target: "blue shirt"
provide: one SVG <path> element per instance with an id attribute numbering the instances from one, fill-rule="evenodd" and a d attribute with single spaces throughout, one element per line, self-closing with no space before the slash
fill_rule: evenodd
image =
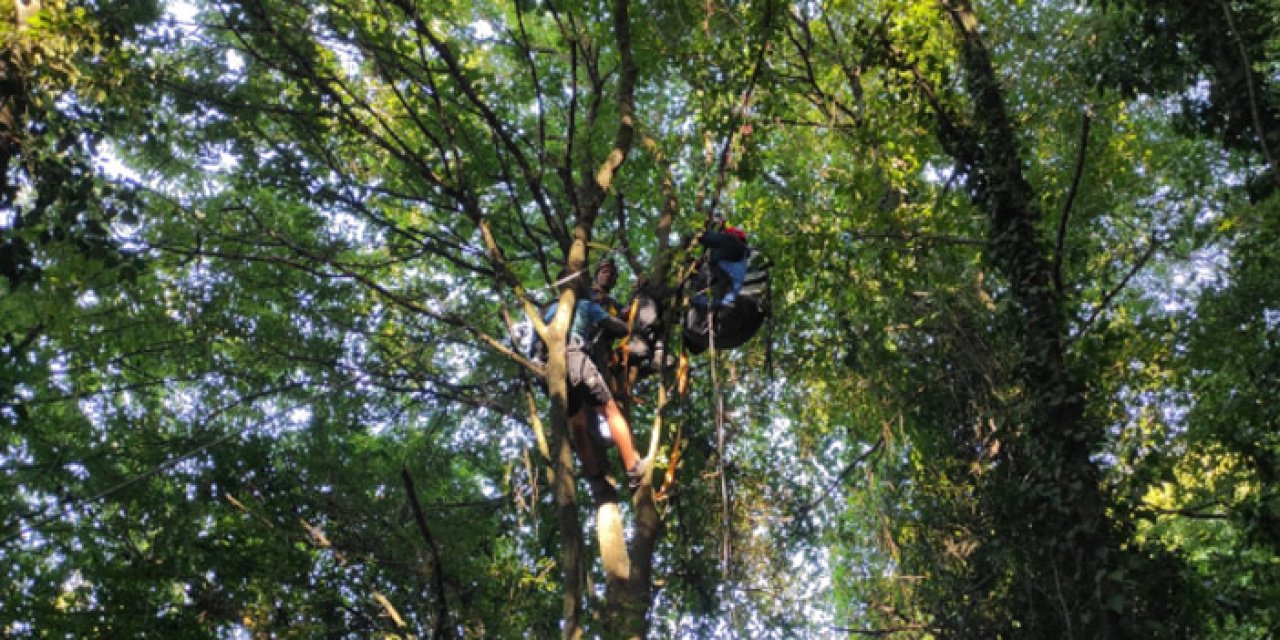
<path id="1" fill-rule="evenodd" d="M 570 328 L 569 335 L 588 343 L 593 337 L 593 332 L 598 323 L 610 317 L 603 307 L 593 301 L 580 299 L 576 302 L 575 311 Z M 558 301 L 550 306 L 544 317 L 544 322 L 551 322 L 555 315 L 558 305 Z"/>

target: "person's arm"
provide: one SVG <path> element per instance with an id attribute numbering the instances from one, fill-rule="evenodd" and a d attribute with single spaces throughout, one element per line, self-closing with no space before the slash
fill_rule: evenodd
<path id="1" fill-rule="evenodd" d="M 592 302 L 588 311 L 589 315 L 588 318 L 592 325 L 598 327 L 606 337 L 612 339 L 624 337 L 629 333 L 627 323 L 621 319 L 611 315 L 598 304 Z"/>
<path id="2" fill-rule="evenodd" d="M 705 247 L 713 249 L 721 249 L 731 247 L 730 243 L 737 240 L 725 233 L 709 231 L 702 234 L 698 237 L 699 244 Z"/>
<path id="3" fill-rule="evenodd" d="M 703 234 L 698 241 L 703 246 L 713 250 L 713 260 L 739 261 L 746 257 L 746 245 L 735 236 L 720 232 L 709 232 Z"/>

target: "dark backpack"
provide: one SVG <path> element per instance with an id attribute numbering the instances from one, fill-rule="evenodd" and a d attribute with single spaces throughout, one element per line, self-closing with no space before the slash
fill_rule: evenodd
<path id="1" fill-rule="evenodd" d="M 708 349 L 712 340 L 711 331 L 714 330 L 714 340 L 716 349 L 732 349 L 740 346 L 754 337 L 771 313 L 771 291 L 769 285 L 769 269 L 772 263 L 757 249 L 749 249 L 746 274 L 741 288 L 732 304 L 714 311 L 691 305 L 681 326 L 685 349 L 694 356 Z M 695 290 L 688 290 L 691 298 L 699 292 Z"/>
<path id="2" fill-rule="evenodd" d="M 664 350 L 662 345 L 663 327 L 663 303 L 670 298 L 672 289 L 666 286 L 647 283 L 638 288 L 627 308 L 629 314 L 634 304 L 634 317 L 630 318 L 630 334 L 627 340 L 627 361 L 629 366 L 639 369 L 642 375 L 654 372 L 662 358 Z"/>

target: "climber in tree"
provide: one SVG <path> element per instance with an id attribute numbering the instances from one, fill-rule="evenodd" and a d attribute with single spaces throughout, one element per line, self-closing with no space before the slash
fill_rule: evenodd
<path id="1" fill-rule="evenodd" d="M 618 271 L 616 263 L 612 258 L 606 258 L 597 265 L 594 278 L 591 285 L 590 299 L 601 306 L 608 313 L 616 317 L 620 317 L 620 305 L 612 293 L 618 279 Z"/>
<path id="2" fill-rule="evenodd" d="M 696 355 L 712 347 L 719 349 L 732 349 L 742 345 L 756 334 L 770 313 L 770 299 L 768 283 L 768 261 L 754 248 L 748 246 L 745 231 L 718 221 L 698 238 L 699 244 L 709 250 L 695 276 L 687 280 L 685 290 L 691 302 L 682 323 L 683 346 L 688 354 Z"/>
<path id="3" fill-rule="evenodd" d="M 604 472 L 602 461 L 598 460 L 589 431 L 592 411 L 607 425 L 613 443 L 617 446 L 630 486 L 638 486 L 645 472 L 644 462 L 636 453 L 629 425 L 619 406 L 613 398 L 605 379 L 591 355 L 595 344 L 602 339 L 608 343 L 627 334 L 626 323 L 610 314 L 598 303 L 592 300 L 584 279 L 580 274 L 570 275 L 562 272 L 556 282 L 576 288 L 577 299 L 566 345 L 566 364 L 569 392 L 567 411 L 572 439 L 582 461 L 584 475 L 589 478 L 599 478 Z M 543 318 L 549 323 L 557 311 L 558 302 L 551 305 Z"/>
<path id="4" fill-rule="evenodd" d="M 610 315 L 626 324 L 628 320 L 621 305 L 612 293 L 618 279 L 617 263 L 612 258 L 605 258 L 598 263 L 590 287 L 590 300 L 599 305 Z M 615 350 L 611 340 L 596 340 L 592 347 L 590 355 L 598 370 L 604 377 L 616 402 L 625 403 L 629 393 L 623 383 L 626 378 L 621 365 L 621 358 Z"/>
<path id="5" fill-rule="evenodd" d="M 693 304 L 702 308 L 720 309 L 732 305 L 743 283 L 747 269 L 748 249 L 745 232 L 736 227 L 724 225 L 720 231 L 711 230 L 704 232 L 699 238 L 699 243 L 711 251 L 706 261 L 710 272 L 702 274 L 702 281 L 697 285 L 695 290 L 703 290 L 709 287 L 712 294 L 710 298 L 705 294 L 700 294 L 692 300 Z"/>

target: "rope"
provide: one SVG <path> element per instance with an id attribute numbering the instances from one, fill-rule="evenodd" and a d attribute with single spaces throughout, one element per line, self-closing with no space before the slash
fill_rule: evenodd
<path id="1" fill-rule="evenodd" d="M 768 306 L 768 314 L 766 318 L 767 325 L 766 332 L 766 370 L 768 378 L 772 382 L 774 379 L 773 356 L 773 351 L 774 325 L 772 303 L 772 278 L 767 278 L 765 285 L 765 301 Z"/>
<path id="2" fill-rule="evenodd" d="M 621 352 L 621 363 L 624 370 L 627 368 L 629 361 L 629 343 L 634 326 L 634 322 L 638 311 L 639 301 L 637 294 L 633 292 L 630 308 L 628 313 L 627 326 L 628 333 L 624 337 L 620 343 L 619 348 Z"/>
<path id="3" fill-rule="evenodd" d="M 715 423 L 717 438 L 717 474 L 719 479 L 722 503 L 722 525 L 723 533 L 721 555 L 721 573 L 727 577 L 729 570 L 729 562 L 731 555 L 731 515 L 725 466 L 724 426 L 723 421 L 724 406 L 722 389 L 719 384 L 716 364 L 717 356 L 715 345 L 715 311 L 709 310 L 707 315 L 708 331 L 708 355 L 711 365 L 711 373 L 715 403 Z"/>

